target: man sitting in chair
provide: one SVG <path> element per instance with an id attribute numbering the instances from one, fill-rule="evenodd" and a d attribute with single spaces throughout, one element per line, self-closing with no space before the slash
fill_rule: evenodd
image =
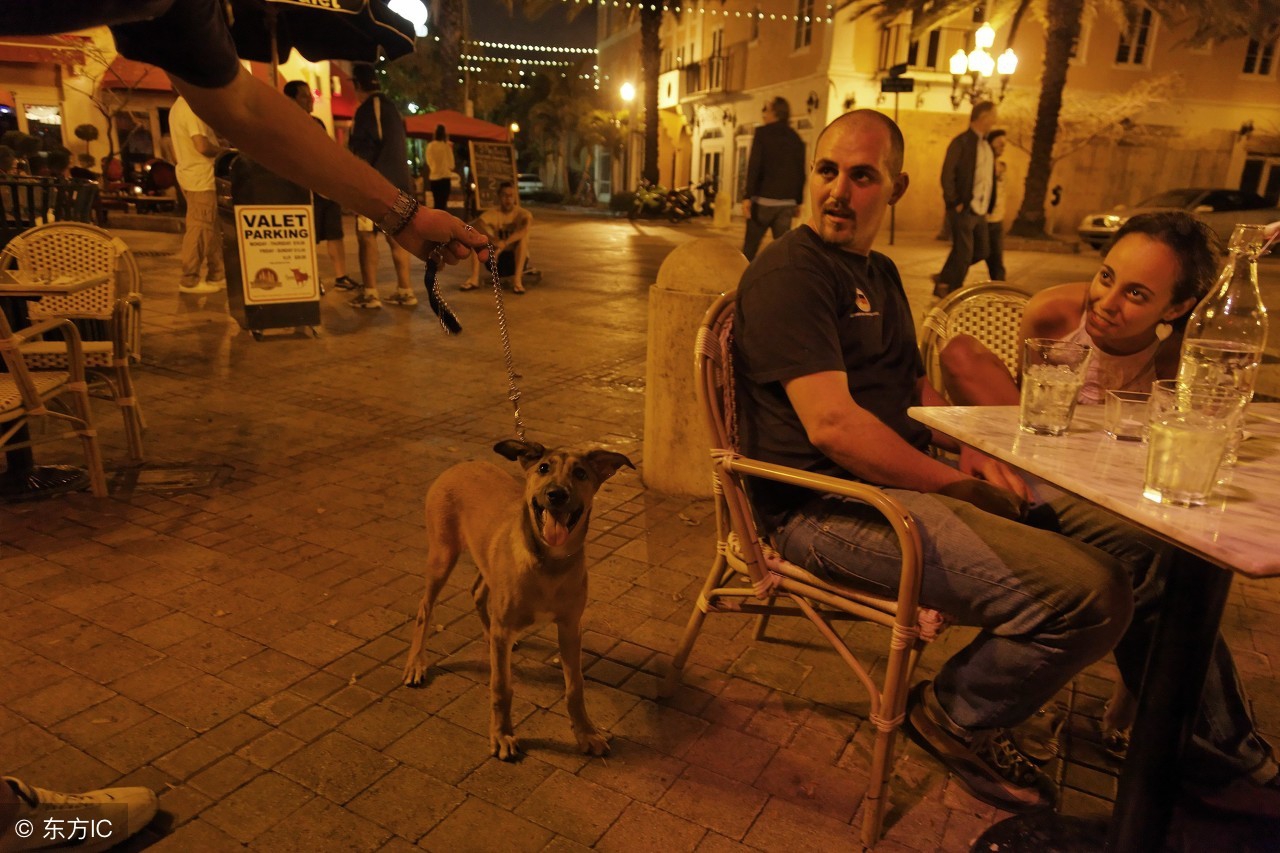
<path id="1" fill-rule="evenodd" d="M 1139 685 L 1164 575 L 1160 541 L 1090 504 L 1064 495 L 1027 511 L 1028 487 L 1012 468 L 930 430 L 907 415 L 908 406 L 943 404 L 925 377 L 906 296 L 893 261 L 872 249 L 885 213 L 907 190 L 902 132 L 888 116 L 865 108 L 838 117 L 819 135 L 808 183 L 811 218 L 762 250 L 743 275 L 738 294 L 734 341 L 742 452 L 753 458 L 880 486 L 906 506 L 919 527 L 924 548 L 920 604 L 980 629 L 968 645 L 943 663 L 933 681 L 916 684 L 907 703 L 906 733 L 941 762 L 976 798 L 1014 813 L 1049 808 L 1057 798 L 1053 780 L 1022 753 L 1009 730 L 1029 719 L 1083 668 L 1113 649 L 1127 683 Z M 753 484 L 754 502 L 783 557 L 828 580 L 893 596 L 899 583 L 898 541 L 881 515 L 858 502 L 761 479 Z M 1207 684 L 1181 784 L 1202 803 L 1227 810 L 1280 816 L 1280 784 L 1271 748 L 1256 732 L 1247 708 L 1219 688 L 1234 672 Z M 928 454 L 930 444 L 960 452 L 956 468 Z"/>
<path id="2" fill-rule="evenodd" d="M 498 186 L 499 206 L 485 211 L 470 224 L 487 235 L 498 253 L 497 263 L 499 276 L 504 279 L 510 279 L 513 292 L 519 294 L 526 293 L 523 282 L 529 255 L 528 248 L 528 238 L 533 219 L 528 211 L 519 205 L 517 190 L 513 182 L 505 181 Z M 481 265 L 478 259 L 473 257 L 471 274 L 459 289 L 470 290 L 478 287 Z"/>

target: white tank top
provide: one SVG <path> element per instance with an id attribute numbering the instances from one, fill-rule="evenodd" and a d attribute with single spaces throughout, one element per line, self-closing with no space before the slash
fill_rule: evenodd
<path id="1" fill-rule="evenodd" d="M 1137 352 L 1122 356 L 1111 355 L 1100 350 L 1092 340 L 1085 327 L 1086 314 L 1082 314 L 1080 326 L 1064 340 L 1091 346 L 1093 350 L 1084 384 L 1078 396 L 1078 402 L 1084 404 L 1102 404 L 1107 390 L 1150 391 L 1151 385 L 1157 378 L 1155 368 L 1155 355 L 1160 343 L 1158 339 L 1149 346 Z"/>

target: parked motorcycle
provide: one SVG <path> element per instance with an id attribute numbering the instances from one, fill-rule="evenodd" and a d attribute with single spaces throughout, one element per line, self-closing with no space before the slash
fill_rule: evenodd
<path id="1" fill-rule="evenodd" d="M 694 196 L 690 185 L 669 191 L 666 198 L 667 206 L 666 212 L 670 221 L 679 222 L 697 215 Z"/>
<path id="2" fill-rule="evenodd" d="M 651 183 L 642 177 L 635 191 L 631 207 L 628 211 L 628 218 L 633 220 L 639 218 L 660 218 L 666 215 L 668 203 L 667 199 L 668 193 L 665 187 Z"/>
<path id="3" fill-rule="evenodd" d="M 696 187 L 703 193 L 703 200 L 700 207 L 700 213 L 704 216 L 712 216 L 714 213 L 714 205 L 718 189 L 718 179 L 716 175 L 710 175 L 705 177 Z"/>

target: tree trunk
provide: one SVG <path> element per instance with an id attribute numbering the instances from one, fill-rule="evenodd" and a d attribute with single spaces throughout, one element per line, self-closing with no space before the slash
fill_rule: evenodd
<path id="1" fill-rule="evenodd" d="M 439 55 L 442 68 L 441 81 L 441 107 L 466 112 L 466 94 L 463 86 L 458 82 L 460 60 L 464 30 L 464 19 L 465 11 L 462 0 L 438 0 L 435 29 L 440 38 L 439 47 Z"/>
<path id="2" fill-rule="evenodd" d="M 643 177 L 655 185 L 658 181 L 659 174 L 658 161 L 658 137 L 659 127 L 658 94 L 661 57 L 660 28 L 663 14 L 662 7 L 643 4 L 640 9 L 641 36 L 642 42 L 641 57 L 645 83 L 645 109 Z"/>
<path id="3" fill-rule="evenodd" d="M 1047 4 L 1048 20 L 1044 67 L 1039 101 L 1022 204 L 1009 232 L 1017 237 L 1047 238 L 1045 204 L 1053 163 L 1052 156 L 1069 66 L 1071 47 L 1080 34 L 1084 0 L 1056 0 Z"/>

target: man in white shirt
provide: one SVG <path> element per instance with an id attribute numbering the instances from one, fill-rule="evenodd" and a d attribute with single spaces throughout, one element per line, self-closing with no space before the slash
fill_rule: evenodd
<path id="1" fill-rule="evenodd" d="M 171 109 L 169 117 L 170 131 L 176 161 L 176 176 L 186 201 L 185 232 L 181 249 L 182 278 L 180 284 L 180 293 L 205 294 L 224 289 L 226 285 L 214 177 L 214 159 L 224 151 L 215 132 L 194 114 L 184 97 L 179 98 Z M 207 268 L 207 279 L 201 279 L 200 273 L 202 265 Z"/>

